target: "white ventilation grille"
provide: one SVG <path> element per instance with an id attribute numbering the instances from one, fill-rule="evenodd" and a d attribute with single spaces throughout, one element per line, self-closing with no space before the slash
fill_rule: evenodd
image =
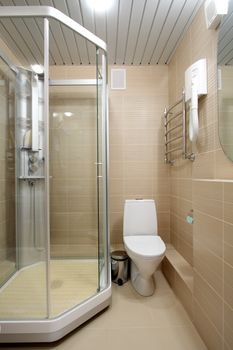
<path id="1" fill-rule="evenodd" d="M 124 69 L 111 69 L 111 89 L 119 90 L 120 89 L 126 89 L 126 70 Z"/>

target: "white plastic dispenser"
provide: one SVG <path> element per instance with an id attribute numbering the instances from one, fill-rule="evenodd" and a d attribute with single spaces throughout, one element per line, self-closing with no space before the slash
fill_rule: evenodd
<path id="1" fill-rule="evenodd" d="M 190 141 L 195 143 L 197 139 L 198 135 L 199 122 L 198 119 L 198 98 L 202 96 L 207 94 L 207 63 L 206 59 L 200 59 L 189 67 L 185 72 L 185 100 L 186 102 L 190 101 L 190 110 L 189 131 L 189 135 Z"/>

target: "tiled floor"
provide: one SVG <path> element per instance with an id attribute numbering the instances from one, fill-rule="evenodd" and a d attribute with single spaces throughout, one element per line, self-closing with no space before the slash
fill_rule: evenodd
<path id="1" fill-rule="evenodd" d="M 37 345 L 23 345 L 20 349 L 31 350 L 53 349 L 60 350 L 132 350 L 206 350 L 206 348 L 197 332 L 191 322 L 187 314 L 174 294 L 160 271 L 156 272 L 157 288 L 155 294 L 151 297 L 140 297 L 134 290 L 129 282 L 121 287 L 113 284 L 113 295 L 112 306 L 74 332 L 63 339 L 63 340 L 53 344 Z M 20 348 L 13 346 L 9 346 L 4 348 L 14 350 Z"/>

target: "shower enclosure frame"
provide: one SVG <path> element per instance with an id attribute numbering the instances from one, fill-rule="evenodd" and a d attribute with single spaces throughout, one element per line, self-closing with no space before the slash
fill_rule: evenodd
<path id="1" fill-rule="evenodd" d="M 103 143 L 104 165 L 103 173 L 105 174 L 104 199 L 105 208 L 106 240 L 105 253 L 106 251 L 106 269 L 107 279 L 105 288 L 71 309 L 67 310 L 62 314 L 54 318 L 49 318 L 37 320 L 0 320 L 0 343 L 27 342 L 51 342 L 59 339 L 111 304 L 111 287 L 109 249 L 109 227 L 107 215 L 108 209 L 108 202 L 107 198 L 108 188 L 108 118 L 107 85 L 107 71 L 106 62 L 107 48 L 105 42 L 93 34 L 66 15 L 54 8 L 46 6 L 3 6 L 1 9 L 0 17 L 40 17 L 44 18 L 44 105 L 43 109 L 45 124 L 45 169 L 46 223 L 46 231 L 47 243 L 46 271 L 47 293 L 47 305 L 48 315 L 50 315 L 50 292 L 48 287 L 50 279 L 49 263 L 50 259 L 50 246 L 49 197 L 50 193 L 49 188 L 49 180 L 50 176 L 49 171 L 49 86 L 55 82 L 49 81 L 49 18 L 56 20 L 95 45 L 97 50 L 99 48 L 103 50 L 102 63 L 102 83 L 103 87 L 102 98 L 102 108 L 101 112 L 102 120 Z M 81 79 L 72 82 L 81 85 L 95 84 L 96 79 Z M 72 84 L 71 81 L 62 80 L 61 85 L 68 82 Z"/>

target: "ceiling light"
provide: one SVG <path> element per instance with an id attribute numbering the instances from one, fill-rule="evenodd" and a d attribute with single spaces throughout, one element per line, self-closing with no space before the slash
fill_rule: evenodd
<path id="1" fill-rule="evenodd" d="M 64 112 L 64 116 L 68 117 L 72 117 L 74 114 L 75 113 L 69 112 Z"/>
<path id="2" fill-rule="evenodd" d="M 97 12 L 104 12 L 108 10 L 109 10 L 113 3 L 113 0 L 88 0 L 89 7 Z"/>
<path id="3" fill-rule="evenodd" d="M 32 69 L 34 73 L 39 74 L 43 74 L 44 70 L 43 66 L 42 65 L 34 64 L 32 66 L 31 64 L 31 69 Z"/>

